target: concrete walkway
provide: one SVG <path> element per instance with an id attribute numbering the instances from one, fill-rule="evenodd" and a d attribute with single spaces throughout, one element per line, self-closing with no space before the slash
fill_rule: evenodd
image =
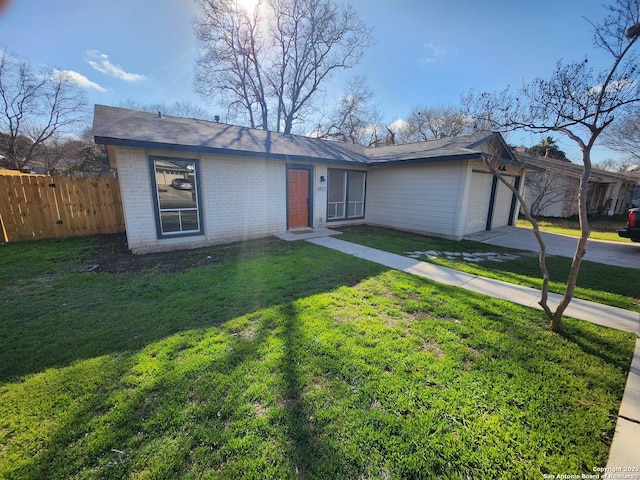
<path id="1" fill-rule="evenodd" d="M 540 297 L 540 291 L 532 288 L 515 285 L 439 266 L 330 237 L 307 239 L 311 243 L 335 250 L 398 270 L 430 279 L 437 282 L 462 288 L 530 307 L 541 309 L 537 302 Z M 637 453 L 640 443 L 640 338 L 637 341 L 620 409 L 608 462 L 607 468 L 640 466 L 640 458 Z M 567 316 L 623 331 L 632 333 L 640 337 L 640 313 L 577 299 L 573 299 L 565 312 Z M 549 293 L 549 304 L 554 309 L 563 296 Z"/>

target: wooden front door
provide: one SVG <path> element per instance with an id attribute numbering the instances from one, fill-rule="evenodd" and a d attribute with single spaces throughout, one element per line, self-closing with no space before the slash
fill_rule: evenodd
<path id="1" fill-rule="evenodd" d="M 309 227 L 309 171 L 306 169 L 301 169 L 289 168 L 288 173 L 288 228 Z"/>

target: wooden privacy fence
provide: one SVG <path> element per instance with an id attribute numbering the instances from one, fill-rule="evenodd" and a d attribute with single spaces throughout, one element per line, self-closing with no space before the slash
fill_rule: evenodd
<path id="1" fill-rule="evenodd" d="M 11 242 L 50 238 L 58 238 L 124 232 L 125 228 L 122 203 L 118 179 L 112 178 L 89 178 L 12 174 L 0 171 L 0 222 L 5 242 Z"/>

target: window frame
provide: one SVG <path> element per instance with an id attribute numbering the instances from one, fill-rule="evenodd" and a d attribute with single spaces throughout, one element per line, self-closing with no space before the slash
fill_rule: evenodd
<path id="1" fill-rule="evenodd" d="M 152 190 L 157 239 L 162 239 L 199 236 L 204 234 L 200 181 L 200 164 L 199 159 L 179 157 L 155 156 L 149 156 L 150 173 Z M 193 173 L 194 177 L 193 183 L 195 191 L 194 197 L 196 205 L 192 208 L 179 208 L 163 209 L 160 205 L 160 192 L 158 188 L 157 180 L 156 161 L 177 162 L 188 162 L 194 165 Z M 178 211 L 180 215 L 184 211 L 196 211 L 196 216 L 198 223 L 198 228 L 194 230 L 164 231 L 161 214 L 167 211 Z"/>
<path id="2" fill-rule="evenodd" d="M 327 170 L 327 210 L 326 214 L 327 222 L 335 222 L 361 219 L 365 218 L 366 196 L 366 182 L 367 172 L 364 170 L 329 168 Z M 343 201 L 344 215 L 341 217 L 330 217 L 329 204 L 330 183 L 331 171 L 339 172 L 343 173 L 344 203 Z M 350 190 L 350 176 L 353 174 L 360 174 L 363 176 L 362 187 L 362 199 L 357 201 L 357 202 L 362 204 L 362 215 L 349 216 L 350 197 L 352 196 Z"/>

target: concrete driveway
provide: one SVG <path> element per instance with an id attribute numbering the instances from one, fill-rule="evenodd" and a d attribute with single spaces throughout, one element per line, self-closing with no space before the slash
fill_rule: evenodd
<path id="1" fill-rule="evenodd" d="M 640 269 L 640 243 L 603 241 L 589 239 L 584 260 L 618 266 Z M 498 246 L 534 251 L 539 251 L 539 245 L 531 229 L 509 227 L 489 232 L 481 232 L 464 238 Z M 568 257 L 573 257 L 576 248 L 577 238 L 563 235 L 544 233 L 542 235 L 547 248 L 547 254 Z"/>

